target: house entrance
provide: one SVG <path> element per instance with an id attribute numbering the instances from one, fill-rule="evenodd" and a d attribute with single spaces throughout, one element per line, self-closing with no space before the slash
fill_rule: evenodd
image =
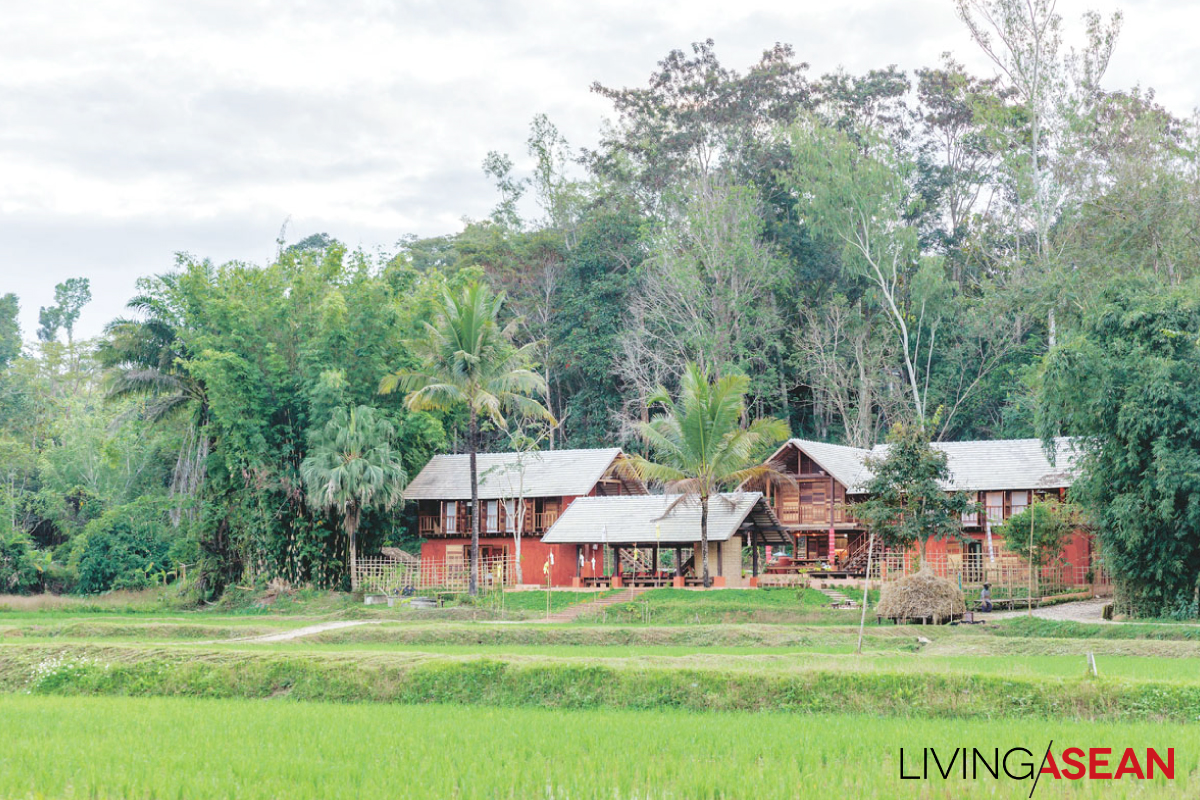
<path id="1" fill-rule="evenodd" d="M 964 555 L 964 576 L 966 581 L 976 583 L 982 581 L 983 577 L 983 553 L 982 542 L 973 540 L 966 544 Z"/>

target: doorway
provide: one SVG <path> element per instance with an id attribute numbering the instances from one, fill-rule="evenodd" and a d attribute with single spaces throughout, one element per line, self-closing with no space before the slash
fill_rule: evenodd
<path id="1" fill-rule="evenodd" d="M 972 539 L 966 546 L 964 553 L 964 575 L 966 582 L 977 583 L 983 580 L 983 549 L 982 542 Z"/>

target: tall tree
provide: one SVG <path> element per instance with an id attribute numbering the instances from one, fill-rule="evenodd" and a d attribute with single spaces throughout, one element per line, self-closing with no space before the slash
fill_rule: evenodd
<path id="1" fill-rule="evenodd" d="M 932 357 L 936 330 L 942 310 L 935 295 L 941 294 L 937 271 L 920 257 L 916 230 L 902 220 L 909 188 L 906 179 L 912 168 L 888 143 L 870 131 L 861 132 L 859 144 L 810 115 L 789 130 L 795 159 L 789 177 L 792 189 L 808 199 L 805 218 L 823 235 L 841 245 L 845 264 L 868 281 L 897 339 L 897 351 L 901 359 L 910 398 L 918 419 L 925 419 L 928 390 L 928 362 Z M 922 333 L 927 335 L 922 350 Z"/>
<path id="2" fill-rule="evenodd" d="M 400 502 L 407 477 L 399 456 L 391 449 L 396 430 L 370 406 L 336 409 L 328 422 L 316 435 L 299 470 L 307 491 L 308 501 L 313 507 L 331 510 L 339 514 L 348 539 L 349 563 L 352 591 L 358 591 L 356 535 L 363 512 L 371 507 L 387 511 Z"/>
<path id="3" fill-rule="evenodd" d="M 639 390 L 638 406 L 664 377 L 680 375 L 689 361 L 718 376 L 737 371 L 750 377 L 750 388 L 758 398 L 769 392 L 773 400 L 780 382 L 774 374 L 781 322 L 773 291 L 780 281 L 776 250 L 764 239 L 758 199 L 752 189 L 719 176 L 689 183 L 681 213 L 661 226 L 653 252 L 643 266 L 640 290 L 634 297 L 630 316 L 633 322 L 624 339 L 620 374 Z M 786 397 L 770 404 L 785 412 Z"/>
<path id="4" fill-rule="evenodd" d="M 59 328 L 65 330 L 69 345 L 73 346 L 73 331 L 82 309 L 92 298 L 89 278 L 71 278 L 55 286 L 55 305 L 41 308 L 39 314 L 40 327 L 38 333 L 39 340 L 52 341 L 56 338 Z"/>
<path id="5" fill-rule="evenodd" d="M 14 293 L 8 293 L 0 297 L 0 370 L 7 369 L 20 354 L 22 349 L 22 342 L 19 323 L 19 299 Z"/>
<path id="6" fill-rule="evenodd" d="M 613 88 L 594 83 L 591 90 L 612 102 L 620 121 L 605 131 L 597 150 L 585 152 L 584 159 L 595 175 L 630 189 L 649 210 L 656 211 L 664 194 L 680 183 L 710 177 L 722 164 L 733 160 L 774 127 L 792 120 L 809 100 L 810 89 L 804 75 L 807 65 L 796 61 L 791 46 L 779 44 L 764 52 L 761 59 L 743 74 L 719 64 L 712 39 L 692 44 L 691 54 L 675 49 L 659 62 L 646 88 Z"/>
<path id="7" fill-rule="evenodd" d="M 888 447 L 883 456 L 866 460 L 866 465 L 872 475 L 863 488 L 869 499 L 855 505 L 855 516 L 888 547 L 907 549 L 915 545 L 924 565 L 928 541 L 934 539 L 962 537 L 962 515 L 977 506 L 964 492 L 946 492 L 945 485 L 950 479 L 947 454 L 932 447 L 930 432 L 937 424 L 918 421 L 913 423 L 896 423 L 889 434 Z"/>
<path id="8" fill-rule="evenodd" d="M 139 293 L 126 304 L 135 316 L 118 318 L 109 323 L 97 352 L 98 359 L 107 372 L 108 397 L 113 400 L 131 397 L 144 397 L 145 403 L 130 410 L 153 425 L 181 417 L 186 419 L 185 433 L 178 452 L 169 491 L 176 500 L 171 519 L 178 525 L 185 509 L 197 496 L 205 480 L 211 443 L 209 402 L 205 383 L 187 368 L 192 351 L 185 342 L 187 307 L 186 293 L 181 281 L 183 273 L 166 273 L 155 278 L 139 280 Z"/>
<path id="9" fill-rule="evenodd" d="M 1072 488 L 1072 498 L 1083 506 L 1094 525 L 1106 565 L 1139 614 L 1157 615 L 1190 608 L 1200 594 L 1200 287 L 1195 281 L 1168 292 L 1157 280 L 1122 280 L 1104 290 L 1097 305 L 1086 317 L 1079 335 L 1062 343 L 1046 357 L 1040 381 L 1039 421 L 1043 437 L 1065 434 L 1076 436 L 1082 451 L 1078 478 Z"/>
<path id="10" fill-rule="evenodd" d="M 424 336 L 410 344 L 419 366 L 390 374 L 383 378 L 378 390 L 385 395 L 399 389 L 408 393 L 405 402 L 409 409 L 449 411 L 461 406 L 467 407 L 472 526 L 469 591 L 473 596 L 478 591 L 480 518 L 477 461 L 481 417 L 506 430 L 506 412 L 553 421 L 552 415 L 536 400 L 529 396 L 545 392 L 545 381 L 532 367 L 536 343 L 515 347 L 511 341 L 519 319 L 502 328 L 498 322 L 505 295 L 494 295 L 485 283 L 471 282 L 456 297 L 446 291 L 437 310 L 435 320 L 424 324 Z"/>
<path id="11" fill-rule="evenodd" d="M 1057 212 L 1064 201 L 1063 182 L 1055 180 L 1056 162 L 1068 148 L 1066 140 L 1074 121 L 1084 116 L 1099 92 L 1099 83 L 1107 68 L 1122 21 L 1122 14 L 1116 11 L 1106 26 L 1098 12 L 1085 13 L 1086 40 L 1082 49 L 1062 53 L 1062 16 L 1056 12 L 1057 0 L 955 0 L 958 14 L 983 52 L 999 68 L 1022 103 L 1028 117 L 1028 136 L 1025 142 L 1024 157 L 1011 162 L 1019 203 L 1029 203 L 1034 228 L 1035 259 L 1043 276 L 1049 271 L 1051 255 L 1050 234 Z M 1057 333 L 1057 298 L 1051 297 L 1047 314 L 1050 347 L 1054 345 Z M 1054 294 L 1059 293 L 1055 281 L 1049 281 L 1046 288 Z"/>
<path id="12" fill-rule="evenodd" d="M 661 406 L 663 410 L 639 428 L 650 449 L 650 457 L 631 456 L 631 465 L 643 480 L 663 484 L 668 492 L 680 493 L 680 500 L 698 499 L 701 507 L 700 534 L 703 585 L 711 586 L 708 555 L 708 513 L 711 496 L 748 481 L 772 481 L 784 479 L 780 472 L 762 461 L 766 448 L 787 437 L 789 432 L 784 421 L 768 418 L 755 419 L 743 428 L 746 413 L 745 396 L 750 382 L 745 376 L 735 374 L 711 380 L 708 371 L 693 363 L 686 366 L 677 400 L 661 386 L 647 399 L 650 406 Z"/>

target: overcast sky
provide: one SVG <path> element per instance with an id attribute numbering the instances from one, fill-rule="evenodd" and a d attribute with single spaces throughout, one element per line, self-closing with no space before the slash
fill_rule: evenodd
<path id="1" fill-rule="evenodd" d="M 82 335 L 94 335 L 120 311 L 137 277 L 169 269 L 178 250 L 214 259 L 266 263 L 286 219 L 289 242 L 322 230 L 352 245 L 390 250 L 404 234 L 437 235 L 461 229 L 461 217 L 484 217 L 496 199 L 479 166 L 489 148 L 509 152 L 522 166 L 529 119 L 545 111 L 575 147 L 591 145 L 610 108 L 587 88 L 593 80 L 616 86 L 642 85 L 666 52 L 712 36 L 723 64 L 743 70 L 776 41 L 789 42 L 817 75 L 842 67 L 852 72 L 894 64 L 908 70 L 934 64 L 947 49 L 977 71 L 991 73 L 954 14 L 952 0 L 746 0 L 594 3 L 365 0 L 262 2 L 258 0 L 85 0 L 81 2 L 5 2 L 0 37 L 0 291 L 21 297 L 23 333 L 33 338 L 39 306 L 51 303 L 55 283 L 72 276 L 89 276 L 95 298 L 78 323 Z M 1124 29 L 1106 84 L 1153 86 L 1167 107 L 1184 114 L 1200 104 L 1199 6 L 1188 0 L 1060 3 L 1064 18 L 1073 25 L 1086 8 L 1125 11 Z"/>

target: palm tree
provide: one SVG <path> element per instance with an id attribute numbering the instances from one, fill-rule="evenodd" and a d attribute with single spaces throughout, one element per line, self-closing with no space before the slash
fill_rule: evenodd
<path id="1" fill-rule="evenodd" d="M 336 408 L 328 423 L 314 437 L 307 456 L 299 467 L 310 506 L 334 511 L 341 515 L 344 529 L 348 536 L 351 588 L 356 591 L 358 587 L 356 551 L 356 536 L 362 512 L 370 507 L 388 510 L 400 502 L 407 477 L 398 455 L 390 448 L 395 432 L 391 424 L 377 417 L 375 408 L 360 405 L 355 409 Z"/>
<path id="2" fill-rule="evenodd" d="M 743 427 L 748 377 L 733 375 L 710 381 L 708 372 L 695 364 L 688 364 L 681 381 L 680 395 L 677 401 L 661 386 L 647 398 L 647 406 L 662 405 L 665 411 L 638 425 L 640 432 L 650 448 L 652 460 L 636 455 L 631 457 L 631 465 L 643 480 L 664 484 L 668 492 L 681 494 L 679 501 L 698 497 L 701 508 L 700 536 L 704 587 L 711 586 L 708 559 L 708 506 L 712 495 L 750 480 L 767 481 L 786 480 L 785 476 L 770 465 L 756 462 L 760 449 L 788 437 L 787 423 L 773 418 L 758 419 Z"/>
<path id="3" fill-rule="evenodd" d="M 173 474 L 170 494 L 181 501 L 194 497 L 204 482 L 211 441 L 208 431 L 210 410 L 205 383 L 188 370 L 191 352 L 185 341 L 187 299 L 181 283 L 182 273 L 167 273 L 142 284 L 143 292 L 129 301 L 126 307 L 138 314 L 138 318 L 119 318 L 109 323 L 97 351 L 97 359 L 107 371 L 107 396 L 111 399 L 142 397 L 147 400 L 135 410 L 149 423 L 157 423 L 183 416 L 187 417 L 187 425 Z M 171 513 L 172 521 L 178 526 L 182 510 L 178 503 Z"/>
<path id="4" fill-rule="evenodd" d="M 468 440 L 472 515 L 469 590 L 474 596 L 478 589 L 480 519 L 479 515 L 477 457 L 480 416 L 507 430 L 506 412 L 513 411 L 525 417 L 538 417 L 554 422 L 549 412 L 531 396 L 545 392 L 545 380 L 531 369 L 537 341 L 516 348 L 511 339 L 520 319 L 501 329 L 498 318 L 505 294 L 494 295 L 484 283 L 472 282 L 457 297 L 445 292 L 433 323 L 425 322 L 425 336 L 409 344 L 420 362 L 417 368 L 384 376 L 379 391 L 386 394 L 400 388 L 408 393 L 405 402 L 410 411 L 447 411 L 465 405 L 468 412 Z"/>

